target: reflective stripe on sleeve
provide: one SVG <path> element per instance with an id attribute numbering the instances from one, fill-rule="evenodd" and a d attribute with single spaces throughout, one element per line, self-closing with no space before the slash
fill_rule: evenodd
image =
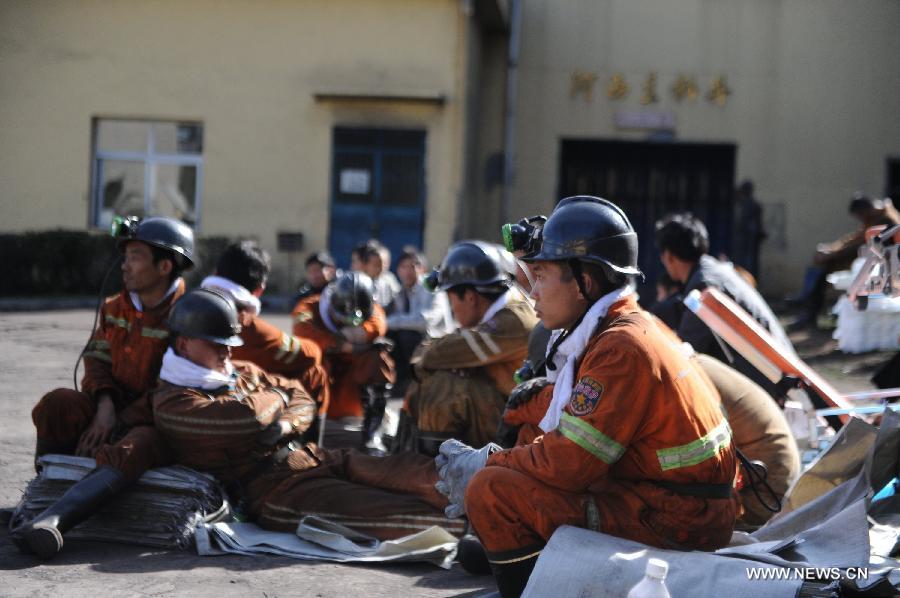
<path id="1" fill-rule="evenodd" d="M 625 450 L 623 446 L 599 431 L 583 420 L 563 412 L 558 429 L 561 434 L 602 461 L 610 465 L 616 462 L 621 457 Z"/>
<path id="2" fill-rule="evenodd" d="M 276 354 L 275 359 L 282 361 L 286 364 L 292 363 L 297 357 L 301 349 L 301 340 L 294 336 L 283 333 L 282 332 L 281 345 Z"/>
<path id="3" fill-rule="evenodd" d="M 727 421 L 723 420 L 718 426 L 702 437 L 689 443 L 675 447 L 657 450 L 658 460 L 663 471 L 679 468 L 692 466 L 714 457 L 730 444 L 732 435 Z"/>
<path id="4" fill-rule="evenodd" d="M 166 339 L 169 335 L 169 331 L 164 329 L 159 329 L 144 327 L 141 331 L 141 336 L 146 337 L 160 339 Z"/>
<path id="5" fill-rule="evenodd" d="M 124 318 L 117 318 L 110 314 L 105 314 L 105 321 L 110 324 L 123 328 L 130 331 L 131 327 L 131 323 Z"/>

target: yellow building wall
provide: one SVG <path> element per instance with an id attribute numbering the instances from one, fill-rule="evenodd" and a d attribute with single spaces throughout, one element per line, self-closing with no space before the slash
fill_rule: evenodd
<path id="1" fill-rule="evenodd" d="M 273 255 L 280 277 L 285 277 L 286 256 L 275 251 L 276 231 L 303 231 L 308 252 L 328 245 L 332 127 L 341 125 L 425 128 L 427 201 L 424 243 L 431 260 L 439 259 L 449 243 L 461 181 L 462 123 L 464 117 L 466 16 L 457 0 L 253 0 L 220 2 L 207 0 L 141 2 L 12 0 L 0 4 L 0 231 L 84 227 L 88 224 L 92 117 L 200 121 L 204 129 L 201 234 L 257 237 Z M 389 102 L 315 102 L 314 93 L 445 96 L 446 103 L 429 105 Z M 295 265 L 295 279 L 302 267 Z"/>
<path id="2" fill-rule="evenodd" d="M 519 81 L 519 108 L 516 126 L 516 176 L 512 204 L 513 217 L 549 211 L 557 199 L 560 139 L 643 140 L 649 132 L 618 129 L 613 122 L 616 110 L 672 111 L 676 118 L 675 142 L 730 143 L 737 145 L 736 182 L 748 177 L 756 181 L 756 195 L 772 215 L 783 209 L 782 226 L 762 245 L 760 285 L 765 293 L 797 291 L 817 242 L 830 240 L 857 226 L 846 212 L 849 195 L 858 188 L 879 196 L 885 187 L 885 158 L 900 155 L 900 71 L 896 64 L 900 51 L 900 4 L 894 0 L 851 2 L 843 0 L 533 0 L 525 1 Z M 696 102 L 675 102 L 669 90 L 680 73 L 695 75 L 702 95 Z M 732 93 L 723 107 L 715 106 L 702 97 L 718 75 L 725 75 Z M 613 103 L 604 93 L 611 76 L 620 71 L 632 88 L 628 98 Z M 592 100 L 570 92 L 575 71 L 596 75 Z M 641 105 L 642 85 L 650 71 L 657 72 L 658 105 Z"/>

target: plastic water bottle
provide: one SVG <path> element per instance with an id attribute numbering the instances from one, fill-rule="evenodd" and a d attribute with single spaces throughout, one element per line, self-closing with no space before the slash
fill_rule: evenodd
<path id="1" fill-rule="evenodd" d="M 629 598 L 671 598 L 665 585 L 665 580 L 668 569 L 668 563 L 662 559 L 650 558 L 647 563 L 644 578 L 630 590 L 627 596 Z"/>

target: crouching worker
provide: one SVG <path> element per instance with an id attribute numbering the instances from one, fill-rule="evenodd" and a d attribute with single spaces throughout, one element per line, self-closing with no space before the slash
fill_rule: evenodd
<path id="1" fill-rule="evenodd" d="M 54 504 L 30 522 L 13 531 L 12 538 L 21 550 L 49 559 L 63 548 L 63 533 L 89 516 L 107 499 L 138 478 L 148 469 L 165 464 L 167 456 L 150 420 L 150 411 L 142 395 L 156 382 L 168 335 L 166 320 L 173 303 L 184 294 L 184 281 L 179 274 L 193 265 L 193 233 L 189 227 L 172 219 L 156 217 L 140 220 L 128 218 L 117 232 L 119 251 L 124 255 L 121 267 L 124 290 L 105 300 L 98 316 L 98 325 L 84 353 L 85 372 L 81 391 L 63 388 L 53 390 L 42 397 L 31 413 L 37 436 L 35 460 L 47 453 L 70 454 L 95 458 L 99 466 L 71 488 Z"/>
<path id="2" fill-rule="evenodd" d="M 737 464 L 729 427 L 723 417 L 714 388 L 638 304 L 627 279 L 637 274 L 637 237 L 623 211 L 609 201 L 594 197 L 580 196 L 562 199 L 544 226 L 540 248 L 523 258 L 533 264 L 535 309 L 546 327 L 555 331 L 549 347 L 547 363 L 550 379 L 504 416 L 508 424 L 538 424 L 545 434 L 531 443 L 495 452 L 463 448 L 450 440 L 442 450 L 446 454 L 439 471 L 452 505 L 463 505 L 473 527 L 483 545 L 502 597 L 520 595 L 539 555 L 552 533 L 561 525 L 575 525 L 666 549 L 713 550 L 728 544 L 739 506 L 733 489 Z"/>
<path id="3" fill-rule="evenodd" d="M 385 312 L 374 300 L 375 287 L 367 275 L 357 272 L 347 272 L 326 287 L 321 295 L 313 295 L 299 301 L 292 312 L 294 335 L 317 344 L 324 355 L 324 362 L 331 384 L 331 399 L 324 409 L 329 419 L 356 418 L 364 416 L 362 444 L 376 451 L 382 451 L 384 447 L 378 431 L 383 419 L 387 396 L 396 378 L 394 362 L 389 353 L 392 343 L 385 338 L 387 327 Z"/>
<path id="4" fill-rule="evenodd" d="M 470 445 L 480 446 L 494 437 L 507 396 L 514 386 L 513 375 L 526 355 L 529 334 L 537 321 L 534 310 L 518 290 L 512 287 L 513 277 L 505 265 L 506 258 L 499 246 L 477 241 L 463 241 L 451 247 L 441 265 L 429 278 L 434 288 L 447 292 L 453 316 L 462 327 L 457 331 L 427 342 L 413 359 L 417 381 L 409 388 L 401 432 L 402 450 L 413 450 L 434 456 L 442 441 L 452 438 L 459 439 Z"/>
<path id="5" fill-rule="evenodd" d="M 377 458 L 352 450 L 324 450 L 301 439 L 315 417 L 316 404 L 298 381 L 269 373 L 248 362 L 230 361 L 231 347 L 242 346 L 237 310 L 231 300 L 211 289 L 201 289 L 188 294 L 174 307 L 169 324 L 174 337 L 160 373 L 161 383 L 149 394 L 158 430 L 172 450 L 176 463 L 215 475 L 225 485 L 231 497 L 251 519 L 266 529 L 293 532 L 304 515 L 318 515 L 382 539 L 394 539 L 437 524 L 460 536 L 464 523 L 445 518 L 446 499 L 433 488 L 438 477 L 432 460 L 417 455 Z"/>

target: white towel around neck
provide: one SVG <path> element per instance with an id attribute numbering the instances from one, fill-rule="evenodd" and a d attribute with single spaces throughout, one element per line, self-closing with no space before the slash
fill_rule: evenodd
<path id="1" fill-rule="evenodd" d="M 239 309 L 246 309 L 255 315 L 259 315 L 261 311 L 261 303 L 259 299 L 243 286 L 229 279 L 219 276 L 214 275 L 204 278 L 201 284 L 201 288 L 210 288 L 219 290 L 231 297 Z"/>
<path id="2" fill-rule="evenodd" d="M 597 300 L 587 312 L 580 323 L 560 345 L 552 359 L 555 369 L 547 368 L 547 378 L 554 385 L 552 401 L 539 425 L 544 432 L 550 432 L 558 427 L 563 410 L 570 400 L 574 385 L 574 378 L 579 360 L 596 328 L 606 315 L 610 306 L 617 301 L 631 294 L 634 289 L 627 285 L 611 292 Z M 549 351 L 564 330 L 554 330 L 548 342 L 547 351 L 549 358 Z"/>
<path id="3" fill-rule="evenodd" d="M 163 298 L 156 304 L 158 305 L 162 303 L 176 291 L 182 279 L 181 277 L 177 277 L 170 286 Z M 143 312 L 144 308 L 141 301 L 138 293 L 134 292 L 129 292 L 132 303 L 138 312 Z M 156 306 L 148 306 L 151 308 Z"/>
<path id="4" fill-rule="evenodd" d="M 236 373 L 230 360 L 226 360 L 226 366 L 227 374 L 203 367 L 180 356 L 178 356 L 170 346 L 164 355 L 159 378 L 176 385 L 207 390 L 214 390 L 227 386 L 233 389 L 236 377 Z"/>

